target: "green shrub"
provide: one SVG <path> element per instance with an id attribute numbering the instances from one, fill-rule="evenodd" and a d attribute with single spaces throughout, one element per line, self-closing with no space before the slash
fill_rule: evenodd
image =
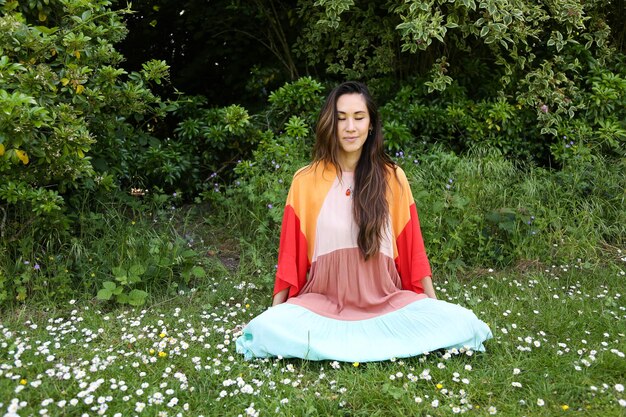
<path id="1" fill-rule="evenodd" d="M 127 139 L 142 131 L 135 124 L 164 111 L 166 105 L 148 89 L 150 82 L 158 83 L 167 76 L 167 66 L 164 62 L 154 61 L 147 63 L 141 72 L 128 74 L 117 66 L 124 58 L 113 48 L 127 33 L 121 17 L 130 10 L 113 11 L 106 0 L 91 2 L 70 0 L 61 2 L 1 2 L 0 28 L 0 174 L 3 179 L 0 189 L 0 206 L 7 220 L 1 223 L 2 233 L 10 245 L 23 238 L 26 230 L 31 231 L 32 243 L 39 244 L 64 232 L 69 224 L 65 211 L 67 195 L 99 188 L 111 190 L 116 186 L 115 175 L 122 178 L 128 171 L 129 162 L 137 152 L 133 142 Z"/>
<path id="2" fill-rule="evenodd" d="M 316 121 L 317 115 L 322 105 L 324 98 L 322 84 L 310 77 L 303 77 L 293 82 L 286 84 L 270 94 L 269 99 L 270 105 L 268 111 L 268 116 L 270 120 L 275 121 L 269 126 L 281 128 L 284 123 L 291 117 L 296 116 L 302 119 L 308 126 L 313 126 Z"/>
<path id="3" fill-rule="evenodd" d="M 385 105 L 389 110 L 385 118 L 393 152 L 408 143 L 406 129 L 414 136 L 413 142 L 426 141 L 443 144 L 456 151 L 464 151 L 476 145 L 497 148 L 509 157 L 537 161 L 544 166 L 563 162 L 570 152 L 564 145 L 573 140 L 580 154 L 624 155 L 625 141 L 624 62 L 622 5 L 615 3 L 566 1 L 555 4 L 524 2 L 510 0 L 477 2 L 473 0 L 394 1 L 300 0 L 298 4 L 303 28 L 293 50 L 311 66 L 346 79 L 359 79 L 380 87 L 380 96 L 386 99 L 399 83 L 401 89 L 393 102 Z"/>
<path id="4" fill-rule="evenodd" d="M 264 133 L 264 137 L 250 159 L 240 161 L 234 169 L 236 178 L 232 183 L 205 193 L 204 197 L 218 207 L 215 211 L 225 213 L 224 220 L 239 227 L 243 237 L 252 241 L 277 243 L 275 231 L 279 230 L 282 219 L 284 205 L 292 178 L 296 171 L 310 162 L 310 148 L 302 139 L 291 137 L 285 135 L 276 137 L 269 131 Z"/>

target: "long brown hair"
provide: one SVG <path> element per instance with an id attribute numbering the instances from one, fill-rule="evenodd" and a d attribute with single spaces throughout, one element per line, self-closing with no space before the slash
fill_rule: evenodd
<path id="1" fill-rule="evenodd" d="M 395 164 L 388 155 L 384 152 L 382 126 L 377 107 L 365 85 L 358 82 L 349 81 L 339 85 L 330 92 L 321 110 L 316 129 L 316 141 L 314 149 L 313 163 L 325 162 L 333 164 L 341 178 L 341 168 L 338 161 L 339 145 L 337 134 L 337 124 L 338 116 L 336 107 L 338 98 L 345 94 L 360 94 L 365 101 L 370 119 L 371 129 L 365 142 L 355 170 L 355 184 L 353 192 L 353 213 L 355 221 L 359 227 L 357 243 L 360 250 L 366 260 L 379 252 L 380 244 L 384 229 L 387 223 L 389 210 L 386 197 L 387 191 L 387 176 L 391 168 L 395 168 Z"/>

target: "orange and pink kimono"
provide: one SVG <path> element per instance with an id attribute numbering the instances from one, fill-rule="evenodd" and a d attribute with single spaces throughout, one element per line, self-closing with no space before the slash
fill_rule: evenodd
<path id="1" fill-rule="evenodd" d="M 317 164 L 303 168 L 295 174 L 286 203 L 282 225 L 278 263 L 274 292 L 288 291 L 287 301 L 266 311 L 251 321 L 236 342 L 237 350 L 248 358 L 282 356 L 314 360 L 373 361 L 412 356 L 443 348 L 464 348 L 482 351 L 484 341 L 491 337 L 490 329 L 469 310 L 457 305 L 429 298 L 424 293 L 421 281 L 431 273 L 420 229 L 417 211 L 406 176 L 399 167 L 389 172 L 387 200 L 389 209 L 389 220 L 383 231 L 379 253 L 365 261 L 357 245 L 358 227 L 352 216 L 353 172 L 343 172 L 340 177 L 332 165 Z"/>

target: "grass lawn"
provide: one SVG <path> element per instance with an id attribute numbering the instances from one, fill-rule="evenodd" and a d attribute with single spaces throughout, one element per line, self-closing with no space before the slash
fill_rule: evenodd
<path id="1" fill-rule="evenodd" d="M 537 266 L 523 271 L 474 271 L 470 274 L 436 278 L 439 297 L 470 308 L 493 329 L 494 337 L 486 343 L 487 352 L 433 352 L 422 356 L 378 363 L 311 362 L 289 359 L 245 361 L 234 350 L 234 341 L 241 326 L 268 306 L 270 295 L 236 273 L 215 274 L 203 287 L 136 309 L 94 301 L 82 301 L 59 306 L 28 305 L 4 311 L 0 331 L 0 414 L 8 416 L 122 416 L 242 416 L 271 415 L 412 416 L 468 414 L 472 415 L 533 416 L 576 415 L 609 416 L 626 415 L 626 294 L 626 258 L 623 253 L 599 267 L 579 261 L 566 264 Z"/>

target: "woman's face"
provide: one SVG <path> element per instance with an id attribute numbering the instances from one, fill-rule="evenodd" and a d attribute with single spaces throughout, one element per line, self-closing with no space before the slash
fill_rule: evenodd
<path id="1" fill-rule="evenodd" d="M 338 98 L 336 106 L 338 120 L 337 121 L 337 136 L 340 146 L 338 158 L 347 162 L 356 162 L 360 156 L 364 144 L 368 136 L 368 133 L 371 126 L 369 114 L 364 97 L 360 94 L 356 93 L 342 95 Z"/>

